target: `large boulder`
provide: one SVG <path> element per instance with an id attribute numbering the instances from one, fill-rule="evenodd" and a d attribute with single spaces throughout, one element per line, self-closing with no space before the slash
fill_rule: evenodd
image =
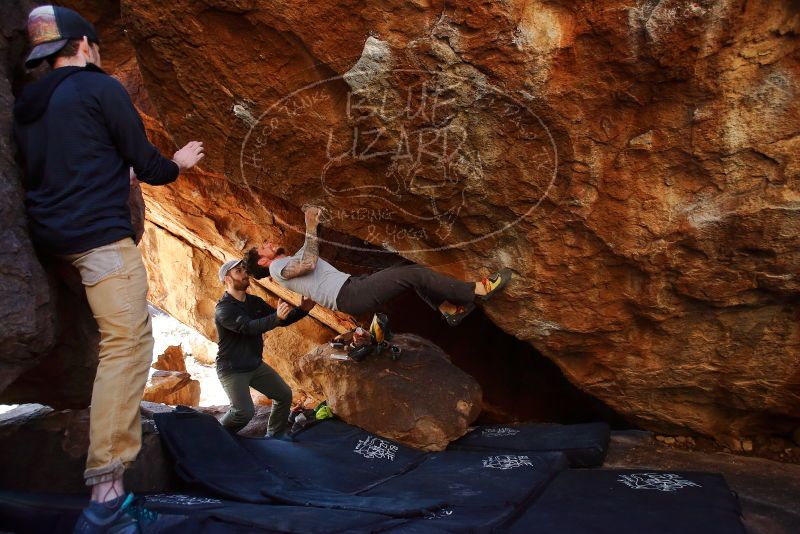
<path id="1" fill-rule="evenodd" d="M 177 371 L 163 371 L 159 370 L 152 373 L 147 382 L 142 399 L 150 402 L 174 405 L 198 406 L 200 399 L 201 387 L 199 381 L 192 379 L 190 373 Z"/>
<path id="2" fill-rule="evenodd" d="M 454 366 L 447 355 L 435 345 L 414 335 L 402 334 L 394 337 L 392 342 L 402 349 L 400 359 L 393 361 L 388 350 L 359 362 L 340 359 L 342 351 L 327 344 L 322 345 L 297 361 L 294 377 L 306 393 L 319 400 L 325 400 L 337 416 L 349 423 L 385 437 L 428 451 L 444 450 L 449 442 L 463 435 L 480 413 L 481 389 L 475 379 Z"/>
<path id="3" fill-rule="evenodd" d="M 194 328 L 205 337 L 214 340 L 217 336 L 214 321 L 214 307 L 224 290 L 217 277 L 218 261 L 209 252 L 198 246 L 193 246 L 169 232 L 150 222 L 146 222 L 143 240 L 143 257 L 147 268 L 149 289 L 148 300 L 181 322 Z M 181 261 L 167 261 L 168 258 L 179 258 Z"/>

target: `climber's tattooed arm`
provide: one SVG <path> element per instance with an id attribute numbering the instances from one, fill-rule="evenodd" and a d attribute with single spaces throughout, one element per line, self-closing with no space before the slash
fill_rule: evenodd
<path id="1" fill-rule="evenodd" d="M 289 262 L 281 271 L 281 276 L 287 279 L 298 277 L 314 270 L 319 256 L 319 245 L 317 233 L 321 215 L 321 209 L 314 207 L 310 207 L 305 211 L 306 233 L 303 255 L 300 259 L 295 259 Z"/>

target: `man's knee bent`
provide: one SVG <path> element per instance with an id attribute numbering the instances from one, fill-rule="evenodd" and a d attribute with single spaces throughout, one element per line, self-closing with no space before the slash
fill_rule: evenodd
<path id="1" fill-rule="evenodd" d="M 291 403 L 293 397 L 291 388 L 287 385 L 284 384 L 285 387 L 275 392 L 271 400 L 274 402 L 283 403 Z"/>
<path id="2" fill-rule="evenodd" d="M 231 407 L 221 420 L 222 425 L 230 429 L 237 431 L 247 425 L 254 416 L 254 408 L 240 408 Z"/>
<path id="3" fill-rule="evenodd" d="M 232 406 L 230 409 L 230 412 L 235 419 L 242 421 L 249 421 L 253 418 L 255 414 L 255 410 L 253 406 L 241 407 L 242 408 Z"/>

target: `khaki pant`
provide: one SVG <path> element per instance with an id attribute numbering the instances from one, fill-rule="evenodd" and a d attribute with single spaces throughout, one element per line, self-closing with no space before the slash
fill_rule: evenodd
<path id="1" fill-rule="evenodd" d="M 140 252 L 129 237 L 82 253 L 63 256 L 79 270 L 89 303 L 100 330 L 99 362 L 93 388 L 90 415 L 90 443 L 84 476 L 88 486 L 121 477 L 125 467 L 135 459 L 141 446 L 140 404 L 152 357 L 153 341 L 150 317 L 147 308 L 147 277 Z"/>

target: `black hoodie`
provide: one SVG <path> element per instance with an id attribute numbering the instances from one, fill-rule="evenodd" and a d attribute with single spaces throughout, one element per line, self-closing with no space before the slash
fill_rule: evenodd
<path id="1" fill-rule="evenodd" d="M 68 254 L 82 252 L 134 235 L 128 206 L 129 186 L 129 166 L 133 167 L 140 180 L 153 185 L 166 184 L 176 180 L 179 170 L 177 164 L 161 156 L 158 150 L 147 140 L 142 122 L 128 95 L 120 83 L 92 64 L 82 67 L 64 67 L 56 69 L 24 88 L 14 107 L 14 132 L 26 165 L 26 204 L 32 238 L 37 245 L 54 254 Z"/>
<path id="2" fill-rule="evenodd" d="M 249 372 L 254 370 L 262 363 L 263 341 L 262 334 L 275 328 L 288 326 L 305 317 L 307 313 L 298 307 L 293 309 L 283 321 L 279 319 L 275 310 L 259 297 L 247 293 L 244 303 L 225 292 L 216 305 L 215 314 L 215 322 L 219 338 L 216 362 L 218 374 L 223 375 L 234 372 Z"/>

